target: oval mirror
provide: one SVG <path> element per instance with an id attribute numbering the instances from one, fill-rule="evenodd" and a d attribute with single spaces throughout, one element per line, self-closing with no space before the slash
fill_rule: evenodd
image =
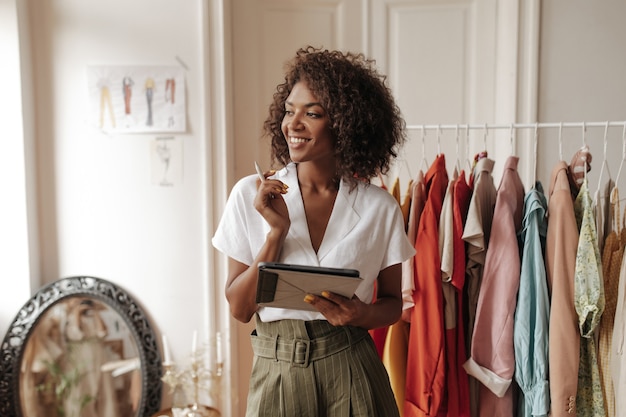
<path id="1" fill-rule="evenodd" d="M 160 409 L 162 381 L 161 360 L 154 332 L 143 310 L 126 291 L 112 283 L 99 278 L 82 276 L 62 279 L 39 290 L 19 311 L 9 328 L 0 348 L 0 417 L 38 417 L 139 417 L 153 414 Z"/>

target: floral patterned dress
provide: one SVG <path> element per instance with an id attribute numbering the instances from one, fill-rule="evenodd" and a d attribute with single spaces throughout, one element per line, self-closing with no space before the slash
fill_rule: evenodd
<path id="1" fill-rule="evenodd" d="M 574 205 L 576 218 L 580 232 L 576 261 L 574 294 L 575 298 L 575 308 L 579 318 L 579 327 L 581 335 L 580 362 L 578 378 L 578 389 L 576 403 L 578 417 L 594 417 L 605 416 L 604 403 L 594 333 L 599 323 L 604 310 L 605 302 L 601 260 L 597 240 L 597 236 L 592 203 L 586 177 Z"/>

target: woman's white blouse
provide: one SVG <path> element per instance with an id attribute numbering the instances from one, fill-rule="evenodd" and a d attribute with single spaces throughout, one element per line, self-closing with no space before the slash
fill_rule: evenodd
<path id="1" fill-rule="evenodd" d="M 278 262 L 293 264 L 357 269 L 363 281 L 357 289 L 356 294 L 362 301 L 368 303 L 372 301 L 375 281 L 380 271 L 389 266 L 403 262 L 416 254 L 406 235 L 403 217 L 398 203 L 388 192 L 375 185 L 361 184 L 350 192 L 350 185 L 342 181 L 322 242 L 317 253 L 313 250 L 306 220 L 295 164 L 290 164 L 272 176 L 289 186 L 288 192 L 283 195 L 289 211 L 291 225 Z M 233 188 L 212 242 L 215 248 L 229 257 L 250 266 L 265 241 L 269 226 L 252 204 L 258 190 L 256 184 L 257 174 L 242 178 Z M 325 318 L 320 313 L 305 311 L 264 307 L 258 309 L 259 317 L 265 322 L 283 319 L 317 320 Z"/>

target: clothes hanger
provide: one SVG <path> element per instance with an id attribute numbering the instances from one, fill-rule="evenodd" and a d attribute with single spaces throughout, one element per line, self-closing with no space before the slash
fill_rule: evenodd
<path id="1" fill-rule="evenodd" d="M 426 131 L 425 125 L 421 125 L 422 134 L 422 138 L 421 136 L 422 142 L 422 155 L 423 157 L 420 169 L 425 173 L 428 169 L 428 163 L 426 159 L 425 149 Z"/>
<path id="2" fill-rule="evenodd" d="M 470 149 L 469 144 L 469 124 L 465 124 L 465 135 L 466 147 L 467 151 L 466 154 L 466 158 L 468 173 L 469 175 L 473 175 L 473 167 L 471 155 L 469 149 Z"/>
<path id="3" fill-rule="evenodd" d="M 565 160 L 563 158 L 563 151 L 562 147 L 563 143 L 562 136 L 563 122 L 560 122 L 559 127 L 558 135 L 559 153 L 559 160 L 561 161 Z"/>
<path id="4" fill-rule="evenodd" d="M 437 155 L 440 155 L 441 153 L 441 126 L 439 123 L 437 126 Z"/>
<path id="5" fill-rule="evenodd" d="M 487 140 L 487 136 L 488 128 L 487 130 L 487 125 L 485 122 L 483 130 L 483 149 L 486 153 L 487 149 L 487 145 L 486 144 Z"/>
<path id="6" fill-rule="evenodd" d="M 465 161 L 467 162 L 467 171 L 469 175 L 472 175 L 472 157 L 471 159 L 469 148 L 470 150 L 469 143 L 469 124 L 465 124 L 465 149 L 467 149 Z"/>
<path id="7" fill-rule="evenodd" d="M 587 147 L 586 140 L 586 122 L 582 121 L 582 147 L 583 149 Z M 583 172 L 583 177 L 585 182 L 587 182 L 587 174 L 588 166 L 586 158 L 585 159 L 585 160 Z"/>
<path id="8" fill-rule="evenodd" d="M 534 149 L 533 170 L 533 179 L 531 189 L 535 189 L 537 180 L 537 167 L 538 145 L 538 124 L 539 123 L 535 122 L 534 131 Z"/>
<path id="9" fill-rule="evenodd" d="M 509 133 L 510 135 L 510 139 L 511 155 L 513 156 L 515 155 L 514 146 L 514 125 L 512 122 L 510 125 L 510 129 Z"/>
<path id="10" fill-rule="evenodd" d="M 617 175 L 614 182 L 614 188 L 618 187 L 618 183 L 621 177 L 622 167 L 623 169 L 624 162 L 626 159 L 626 122 L 625 122 L 623 127 L 622 138 L 622 159 L 619 166 L 618 170 Z"/>
<path id="11" fill-rule="evenodd" d="M 412 179 L 414 178 L 411 171 L 410 167 L 406 158 L 403 158 L 403 164 L 406 169 L 410 179 Z"/>
<path id="12" fill-rule="evenodd" d="M 459 125 L 457 124 L 455 128 L 456 144 L 456 153 L 455 168 L 460 175 L 461 169 L 460 163 L 459 148 Z"/>
<path id="13" fill-rule="evenodd" d="M 598 181 L 598 186 L 596 191 L 596 195 L 600 195 L 601 191 L 602 181 L 605 168 L 608 175 L 608 179 L 611 180 L 611 177 L 608 165 L 607 158 L 607 141 L 608 143 L 607 137 L 608 133 L 609 121 L 605 122 L 604 135 L 604 148 L 603 161 Z"/>

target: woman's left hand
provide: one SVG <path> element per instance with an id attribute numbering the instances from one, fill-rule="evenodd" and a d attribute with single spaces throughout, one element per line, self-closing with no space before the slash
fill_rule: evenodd
<path id="1" fill-rule="evenodd" d="M 380 271 L 378 278 L 376 300 L 368 304 L 355 295 L 349 298 L 324 290 L 321 295 L 306 294 L 304 301 L 310 304 L 324 316 L 329 323 L 335 326 L 343 326 L 348 325 L 370 329 L 378 328 L 390 325 L 399 320 L 402 312 L 401 283 L 402 266 L 399 262 Z"/>
<path id="2" fill-rule="evenodd" d="M 355 295 L 350 299 L 335 293 L 324 291 L 320 296 L 309 294 L 305 296 L 304 301 L 314 306 L 327 320 L 331 324 L 335 326 L 355 325 L 359 322 L 359 318 L 363 315 L 364 310 L 367 308 L 367 304 L 364 303 Z"/>

